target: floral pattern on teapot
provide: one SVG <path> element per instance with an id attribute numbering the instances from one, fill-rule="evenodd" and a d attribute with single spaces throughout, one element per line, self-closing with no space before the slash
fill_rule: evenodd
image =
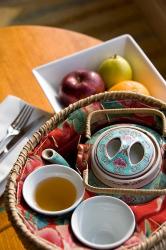
<path id="1" fill-rule="evenodd" d="M 142 187 L 144 189 L 161 189 L 166 187 L 166 182 L 165 165 L 164 167 L 162 163 L 159 174 L 149 183 Z M 145 195 L 117 195 L 113 194 L 113 196 L 120 198 L 129 204 L 135 204 L 144 203 L 149 201 L 156 197 L 157 196 L 149 194 Z M 161 150 L 161 154 L 163 162 L 164 162 L 164 154 L 165 150 L 163 150 L 166 144 L 166 140 L 157 132 L 152 129 L 145 126 L 134 124 L 135 128 L 139 128 L 143 129 L 149 133 L 153 135 L 159 145 L 159 146 Z M 110 125 L 98 131 L 93 135 L 92 135 L 91 139 L 87 140 L 86 144 L 84 145 L 91 145 L 91 147 L 89 147 L 89 153 L 85 152 L 90 158 L 90 153 L 92 150 L 93 145 L 101 134 L 108 130 L 108 129 L 116 127 L 118 125 Z M 90 163 L 90 159 L 88 160 L 89 164 L 89 184 L 96 187 L 109 187 L 106 185 L 94 175 L 94 173 L 91 168 Z M 117 164 L 121 165 L 124 169 L 125 163 L 120 160 Z M 113 160 L 118 160 L 118 158 L 117 158 Z M 84 154 L 84 152 L 81 153 Z M 81 158 L 84 159 L 84 157 Z"/>

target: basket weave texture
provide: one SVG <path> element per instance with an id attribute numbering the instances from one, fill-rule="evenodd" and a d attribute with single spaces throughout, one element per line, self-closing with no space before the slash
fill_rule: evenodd
<path id="1" fill-rule="evenodd" d="M 133 100 L 140 101 L 145 104 L 149 106 L 157 109 L 164 113 L 166 110 L 166 103 L 163 102 L 152 97 L 145 96 L 134 93 L 124 92 L 116 92 L 108 93 L 110 92 L 105 92 L 81 100 L 75 103 L 70 105 L 66 108 L 60 112 L 56 114 L 42 126 L 40 128 L 32 137 L 27 143 L 22 150 L 16 162 L 13 167 L 9 177 L 7 186 L 6 191 L 6 206 L 9 218 L 15 228 L 18 235 L 27 249 L 59 249 L 61 248 L 52 247 L 44 240 L 31 233 L 32 232 L 28 229 L 18 211 L 17 206 L 16 191 L 17 193 L 17 178 L 25 165 L 28 157 L 29 153 L 33 151 L 43 138 L 51 131 L 56 128 L 59 123 L 64 121 L 72 112 L 82 107 L 84 107 L 94 102 L 118 100 Z M 152 233 L 150 237 L 143 241 L 138 245 L 129 249 L 133 250 L 156 249 L 166 249 L 166 223 L 164 222 L 156 231 Z M 166 193 L 166 189 L 162 189 L 162 193 L 159 189 L 159 195 L 163 194 L 164 196 Z M 126 247 L 123 249 L 128 249 Z"/>

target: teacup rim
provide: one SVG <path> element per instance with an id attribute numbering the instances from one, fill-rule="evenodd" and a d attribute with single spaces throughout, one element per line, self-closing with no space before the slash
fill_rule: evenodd
<path id="1" fill-rule="evenodd" d="M 75 236 L 84 244 L 87 246 L 92 247 L 95 249 L 111 249 L 119 246 L 125 242 L 126 240 L 130 238 L 130 237 L 133 233 L 135 229 L 136 223 L 136 221 L 134 213 L 128 204 L 123 201 L 120 199 L 112 196 L 104 195 L 97 195 L 99 196 L 95 196 L 88 198 L 80 203 L 74 211 L 71 217 L 71 227 Z M 85 208 L 85 204 L 94 200 L 104 199 L 104 198 L 108 200 L 108 199 L 112 200 L 117 201 L 127 208 L 130 213 L 132 217 L 132 222 L 131 227 L 126 234 L 121 240 L 119 240 L 116 242 L 108 244 L 99 244 L 93 243 L 87 240 L 79 233 L 75 230 L 74 221 L 74 217 L 78 210 L 81 206 Z"/>
<path id="2" fill-rule="evenodd" d="M 78 206 L 78 205 L 82 200 L 84 196 L 85 192 L 85 188 L 83 184 L 83 180 L 79 173 L 77 171 L 70 167 L 59 164 L 47 164 L 49 165 L 44 165 L 36 169 L 29 174 L 24 181 L 22 191 L 23 198 L 30 208 L 39 213 L 44 215 L 53 216 L 57 216 L 65 214 L 71 211 L 76 207 Z M 56 211 L 50 211 L 42 209 L 36 206 L 34 202 L 32 202 L 32 204 L 29 202 L 26 196 L 26 185 L 30 178 L 31 178 L 37 173 L 41 171 L 46 168 L 58 168 L 65 169 L 65 171 L 72 172 L 80 179 L 80 183 L 82 183 L 81 188 L 81 195 L 75 201 L 71 206 L 65 209 Z M 41 180 L 44 180 L 48 178 L 46 175 L 46 177 Z M 73 182 L 72 182 L 75 186 L 77 188 L 76 184 Z M 63 173 L 64 172 L 60 173 L 63 174 Z"/>

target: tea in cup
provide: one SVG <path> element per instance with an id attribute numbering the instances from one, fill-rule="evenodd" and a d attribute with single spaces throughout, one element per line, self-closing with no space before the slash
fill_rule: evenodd
<path id="1" fill-rule="evenodd" d="M 61 165 L 54 164 L 52 165 L 47 165 L 43 167 L 39 168 L 31 173 L 25 180 L 23 187 L 23 196 L 28 205 L 33 209 L 38 212 L 47 215 L 61 215 L 71 211 L 80 203 L 83 198 L 84 194 L 84 188 L 83 181 L 80 175 L 76 171 L 71 168 Z"/>

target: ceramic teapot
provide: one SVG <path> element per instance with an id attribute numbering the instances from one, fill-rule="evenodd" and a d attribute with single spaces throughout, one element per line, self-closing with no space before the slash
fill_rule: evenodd
<path id="1" fill-rule="evenodd" d="M 166 176 L 163 167 L 163 162 L 164 152 L 163 147 L 166 143 L 164 136 L 165 135 L 166 121 L 164 114 L 156 109 L 134 108 L 132 109 L 116 109 L 95 111 L 89 114 L 86 125 L 86 136 L 88 139 L 85 144 L 79 144 L 78 148 L 77 167 L 83 174 L 86 187 L 89 191 L 96 193 L 110 194 L 120 198 L 130 204 L 137 204 L 146 202 L 161 194 L 166 185 Z M 124 115 L 135 113 L 157 115 L 162 121 L 162 131 L 159 133 L 148 127 L 136 124 L 127 123 L 115 124 L 107 126 L 99 130 L 95 134 L 91 135 L 91 118 L 100 113 Z"/>

